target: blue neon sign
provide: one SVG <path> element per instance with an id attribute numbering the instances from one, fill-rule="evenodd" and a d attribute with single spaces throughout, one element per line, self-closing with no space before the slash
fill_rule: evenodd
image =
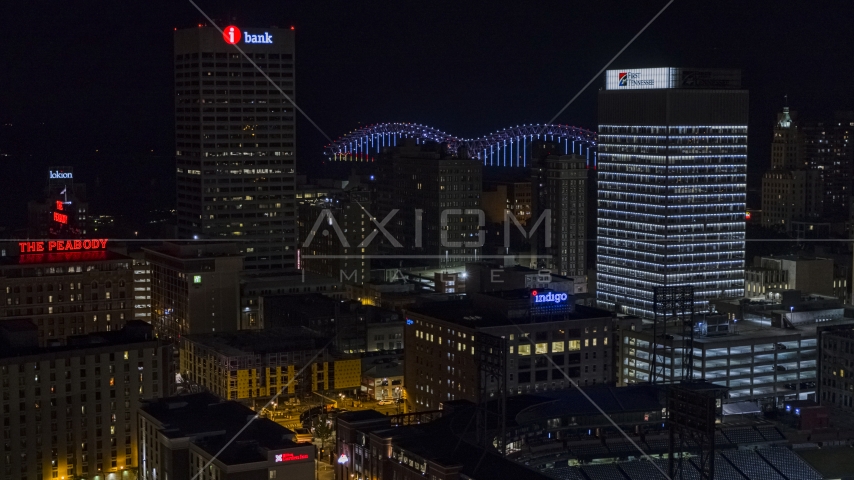
<path id="1" fill-rule="evenodd" d="M 273 42 L 272 36 L 268 32 L 264 32 L 264 34 L 251 34 L 248 32 L 244 32 L 244 43 L 251 44 L 272 44 Z"/>
<path id="2" fill-rule="evenodd" d="M 551 292 L 544 294 L 538 294 L 536 290 L 531 293 L 534 299 L 534 303 L 549 303 L 560 304 L 567 301 L 568 297 L 568 293 L 555 292 Z"/>

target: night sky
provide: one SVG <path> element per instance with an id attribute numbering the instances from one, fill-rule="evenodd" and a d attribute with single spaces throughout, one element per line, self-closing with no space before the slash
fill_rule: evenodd
<path id="1" fill-rule="evenodd" d="M 436 1 L 427 2 L 226 1 L 198 0 L 211 17 L 243 27 L 294 26 L 296 30 L 296 102 L 334 139 L 361 124 L 394 121 L 421 122 L 459 136 L 473 137 L 515 124 L 547 122 L 667 1 L 510 2 Z M 121 213 L 121 204 L 141 208 L 158 199 L 163 206 L 173 203 L 173 153 L 172 31 L 205 21 L 188 1 L 51 1 L 5 1 L 0 9 L 0 155 L 0 193 L 0 226 L 22 221 L 27 199 L 37 198 L 47 165 L 68 164 L 103 197 L 117 200 L 101 206 L 102 211 Z M 853 109 L 854 41 L 851 29 L 854 1 L 775 2 L 677 0 L 611 67 L 671 66 L 740 68 L 751 97 L 750 152 L 750 183 L 755 185 L 769 162 L 771 127 L 787 93 L 790 105 L 805 117 L 827 116 L 837 109 Z M 297 118 L 297 152 L 300 174 L 323 161 L 324 137 L 303 119 Z M 557 121 L 596 129 L 596 92 L 605 80 L 599 78 Z"/>

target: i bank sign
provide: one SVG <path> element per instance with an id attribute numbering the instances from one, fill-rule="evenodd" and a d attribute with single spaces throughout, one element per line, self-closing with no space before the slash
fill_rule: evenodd
<path id="1" fill-rule="evenodd" d="M 535 289 L 532 293 L 533 301 L 538 304 L 549 303 L 559 304 L 567 301 L 568 297 L 567 293 L 554 292 L 550 292 L 545 294 L 539 294 Z"/>
<path id="2" fill-rule="evenodd" d="M 233 26 L 228 26 L 223 31 L 223 37 L 226 43 L 233 45 L 238 43 L 242 40 L 245 44 L 273 44 L 273 36 L 267 32 L 260 34 L 253 34 L 247 31 L 243 32 L 237 27 Z"/>

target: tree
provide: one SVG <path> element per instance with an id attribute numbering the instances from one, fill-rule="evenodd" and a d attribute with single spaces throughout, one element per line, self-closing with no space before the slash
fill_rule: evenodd
<path id="1" fill-rule="evenodd" d="M 334 431 L 331 425 L 331 421 L 328 419 L 326 415 L 321 415 L 318 419 L 318 423 L 314 429 L 314 436 L 321 441 L 321 449 L 325 448 L 325 443 L 330 439 L 334 432 Z"/>

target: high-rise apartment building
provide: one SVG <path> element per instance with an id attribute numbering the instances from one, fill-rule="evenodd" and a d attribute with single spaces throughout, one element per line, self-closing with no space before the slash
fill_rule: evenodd
<path id="1" fill-rule="evenodd" d="M 554 155 L 548 154 L 535 161 L 532 170 L 532 189 L 533 219 L 534 225 L 543 213 L 548 211 L 551 224 L 551 232 L 550 239 L 536 231 L 539 257 L 549 257 L 543 260 L 543 265 L 558 275 L 582 276 L 586 275 L 586 244 L 587 162 L 586 158 L 576 154 L 566 155 Z"/>
<path id="2" fill-rule="evenodd" d="M 482 186 L 482 162 L 470 158 L 463 152 L 454 155 L 446 151 L 442 145 L 430 142 L 417 144 L 415 139 L 405 139 L 402 145 L 387 149 L 378 161 L 377 213 L 372 212 L 378 224 L 394 211 L 398 210 L 385 227 L 401 246 L 396 246 L 379 233 L 373 242 L 381 242 L 378 248 L 387 255 L 420 255 L 419 263 L 438 265 L 461 265 L 467 260 L 476 259 L 484 242 L 481 227 L 485 222 L 485 216 L 480 209 Z"/>
<path id="3" fill-rule="evenodd" d="M 298 267 L 308 272 L 329 277 L 344 283 L 362 285 L 370 280 L 371 258 L 380 239 L 361 247 L 361 243 L 375 230 L 370 211 L 374 209 L 370 191 L 366 189 L 355 189 L 350 191 L 332 194 L 325 198 L 314 201 L 306 200 L 298 206 L 299 244 Z"/>
<path id="4" fill-rule="evenodd" d="M 851 203 L 851 197 L 854 193 L 854 122 L 854 111 L 836 112 L 832 121 L 811 121 L 803 122 L 801 131 L 803 136 L 805 160 L 809 168 L 819 170 L 822 207 L 825 217 L 836 220 L 847 217 Z"/>
<path id="5" fill-rule="evenodd" d="M 183 336 L 180 341 L 180 372 L 182 376 L 224 399 L 235 400 L 244 400 L 256 398 L 270 398 L 281 393 L 285 398 L 296 395 L 306 395 L 312 392 L 351 391 L 360 387 L 361 362 L 359 358 L 338 354 L 325 346 L 325 339 L 315 336 L 293 333 L 299 330 L 278 330 L 252 331 Z"/>
<path id="6" fill-rule="evenodd" d="M 133 278 L 134 282 L 133 287 L 134 318 L 151 322 L 151 267 L 149 263 L 145 258 L 145 251 L 139 249 L 128 252 L 128 256 L 132 257 Z"/>
<path id="7" fill-rule="evenodd" d="M 795 222 L 810 219 L 816 219 L 822 214 L 823 192 L 821 185 L 821 171 L 810 166 L 806 159 L 804 139 L 794 112 L 790 112 L 788 107 L 784 107 L 775 124 L 771 153 L 772 168 L 763 176 L 762 189 L 762 226 L 790 232 Z"/>
<path id="8" fill-rule="evenodd" d="M 142 398 L 156 398 L 169 394 L 171 383 L 167 370 L 172 348 L 154 339 L 151 326 L 141 321 L 131 321 L 121 330 L 74 337 L 68 345 L 55 347 L 38 347 L 37 328 L 29 321 L 21 319 L 0 324 L 0 379 L 2 383 L 3 427 L 0 431 L 0 444 L 4 449 L 0 462 L 0 480 L 127 478 L 138 466 L 137 446 L 138 434 L 136 412 Z"/>
<path id="9" fill-rule="evenodd" d="M 39 345 L 46 346 L 66 343 L 69 337 L 88 333 L 118 330 L 134 316 L 133 290 L 134 278 L 130 257 L 106 249 L 109 243 L 107 239 L 18 241 L 10 250 L 18 249 L 19 255 L 0 257 L 0 325 L 9 320 L 29 319 L 37 326 Z"/>
<path id="10" fill-rule="evenodd" d="M 240 275 L 242 268 L 243 257 L 237 253 L 237 247 L 234 243 L 169 242 L 159 246 L 145 247 L 145 259 L 150 266 L 151 290 L 151 322 L 160 338 L 176 340 L 182 335 L 202 333 L 225 332 L 237 330 L 240 323 Z"/>
<path id="11" fill-rule="evenodd" d="M 509 178 L 505 180 L 484 180 L 484 188 L 482 196 L 482 208 L 486 215 L 487 221 L 491 223 L 503 223 L 506 211 L 512 213 L 521 225 L 526 225 L 528 220 L 531 216 L 532 190 L 532 183 L 526 179 L 519 179 Z"/>
<path id="12" fill-rule="evenodd" d="M 743 296 L 744 287 L 748 92 L 741 89 L 740 71 L 678 68 L 607 70 L 605 89 L 599 92 L 597 264 L 597 300 L 601 307 L 648 318 L 653 316 L 653 289 L 658 286 L 694 286 L 695 311 L 705 311 L 711 298 Z"/>
<path id="13" fill-rule="evenodd" d="M 823 405 L 831 405 L 843 410 L 854 411 L 854 398 L 851 377 L 852 372 L 851 367 L 854 363 L 854 329 L 849 325 L 818 327 L 817 384 L 816 400 Z"/>
<path id="14" fill-rule="evenodd" d="M 264 295 L 260 301 L 264 316 L 263 321 L 266 327 L 293 332 L 312 332 L 326 339 L 332 339 L 332 348 L 345 353 L 358 353 L 366 351 L 368 345 L 366 341 L 368 323 L 381 318 L 381 310 L 375 307 L 363 305 L 355 300 L 341 300 L 328 296 L 324 293 L 316 293 Z"/>
<path id="15" fill-rule="evenodd" d="M 278 270 L 294 266 L 296 237 L 294 192 L 295 178 L 294 140 L 295 118 L 294 107 L 280 92 L 277 86 L 292 99 L 294 94 L 294 31 L 276 28 L 241 29 L 229 26 L 225 37 L 212 26 L 177 30 L 174 35 L 175 96 L 178 235 L 184 238 L 215 239 L 229 238 L 239 241 L 240 253 L 245 255 L 246 270 Z M 272 85 L 255 66 L 268 75 L 278 85 Z M 249 58 L 244 57 L 235 46 L 244 51 Z"/>

